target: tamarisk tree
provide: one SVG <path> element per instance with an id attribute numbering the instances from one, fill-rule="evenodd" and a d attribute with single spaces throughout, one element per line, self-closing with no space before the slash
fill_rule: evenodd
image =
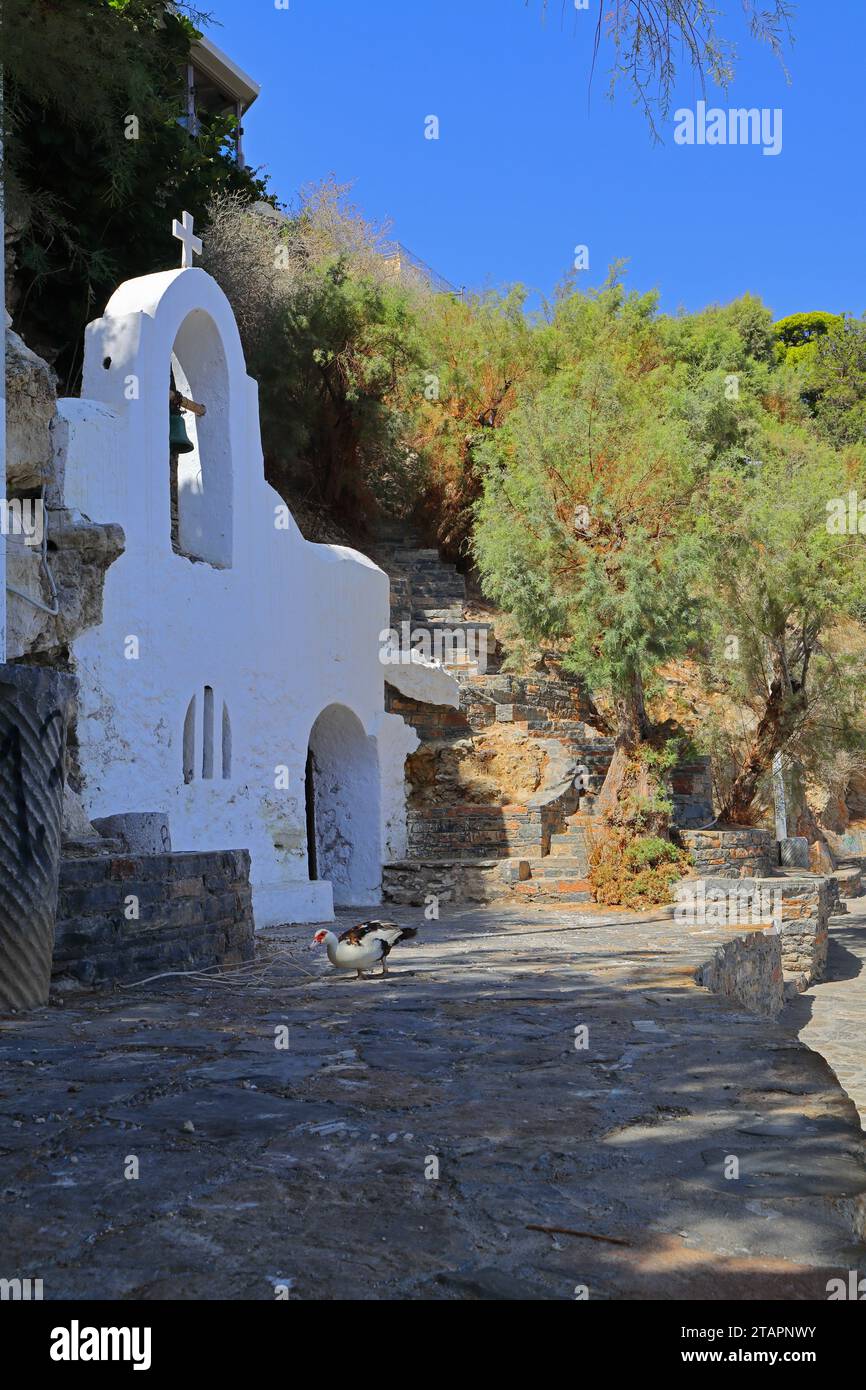
<path id="1" fill-rule="evenodd" d="M 686 75 L 704 87 L 708 80 L 725 90 L 734 79 L 738 54 L 735 21 L 708 0 L 601 0 L 525 0 L 526 8 L 539 8 L 543 16 L 560 14 L 562 21 L 571 10 L 576 33 L 581 19 L 572 12 L 582 9 L 592 14 L 592 44 L 591 75 L 599 63 L 608 62 L 610 96 L 623 84 L 643 113 L 654 136 L 659 136 L 659 126 L 668 116 L 678 80 Z M 796 7 L 788 0 L 741 0 L 741 27 L 749 39 L 765 44 L 781 63 L 785 48 L 793 43 L 792 26 Z"/>
<path id="2" fill-rule="evenodd" d="M 785 424 L 766 429 L 759 460 L 714 470 L 706 481 L 698 527 L 705 566 L 706 617 L 715 630 L 708 686 L 724 690 L 750 718 L 740 741 L 735 770 L 718 816 L 721 823 L 750 824 L 759 791 L 778 753 L 799 762 L 862 745 L 863 653 L 846 631 L 863 612 L 866 565 L 866 516 L 859 517 L 857 501 L 863 481 L 862 457 L 854 450 L 844 457 L 822 444 L 801 426 Z"/>
<path id="3" fill-rule="evenodd" d="M 487 448 L 483 495 L 476 509 L 475 551 L 486 592 L 512 614 L 526 637 L 568 644 L 567 662 L 603 701 L 616 749 L 600 798 L 599 810 L 612 812 L 626 791 L 652 801 L 652 760 L 640 755 L 665 739 L 648 714 L 646 688 L 661 664 L 685 651 L 694 634 L 696 609 L 689 582 L 694 563 L 693 533 L 689 521 L 693 453 L 682 421 L 665 408 L 666 371 L 653 324 L 654 296 L 627 295 L 610 281 L 598 294 L 572 295 L 560 302 L 546 335 L 547 381 L 521 401 Z"/>

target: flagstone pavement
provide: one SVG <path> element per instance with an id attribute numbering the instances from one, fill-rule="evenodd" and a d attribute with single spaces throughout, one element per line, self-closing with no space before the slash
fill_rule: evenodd
<path id="1" fill-rule="evenodd" d="M 801 1040 L 818 1052 L 829 1062 L 843 1087 L 857 1106 L 862 1123 L 866 1128 L 866 898 L 862 897 L 848 902 L 849 915 L 836 918 L 832 922 L 826 975 L 823 981 L 815 985 L 787 1005 L 781 1017 L 782 1024 L 798 1033 Z"/>
<path id="2" fill-rule="evenodd" d="M 796 1000 L 781 1023 L 754 1016 L 694 984 L 693 969 L 707 945 L 667 920 L 617 922 L 550 907 L 466 909 L 431 924 L 410 908 L 393 915 L 422 927 L 417 941 L 396 947 L 388 979 L 335 977 L 323 953 L 307 950 L 314 928 L 279 928 L 259 934 L 256 961 L 233 975 L 163 979 L 113 992 L 68 994 L 44 1010 L 0 1020 L 0 1278 L 42 1278 L 46 1299 L 576 1299 L 825 1299 L 828 1279 L 866 1270 L 864 1140 L 856 1111 L 824 1060 L 795 1037 L 825 1040 L 833 1063 L 862 1105 L 862 1067 L 857 1061 L 852 998 L 864 927 L 862 907 L 834 931 L 834 981 Z"/>

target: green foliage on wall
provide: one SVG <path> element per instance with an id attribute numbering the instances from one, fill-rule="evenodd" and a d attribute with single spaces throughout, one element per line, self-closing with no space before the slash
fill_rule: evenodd
<path id="1" fill-rule="evenodd" d="M 80 370 L 84 326 L 99 313 L 120 280 L 177 264 L 177 247 L 171 236 L 171 219 L 186 207 L 203 226 L 209 199 L 220 189 L 239 191 L 252 200 L 267 195 L 264 182 L 235 164 L 231 149 L 235 118 L 206 118 L 195 138 L 178 122 L 186 107 L 186 66 L 191 40 L 198 35 L 190 14 L 172 14 L 160 0 L 66 0 L 62 6 L 43 0 L 4 0 L 3 20 L 6 133 L 7 234 L 11 237 L 7 265 L 9 309 L 29 345 L 55 363 L 62 390 L 74 390 Z"/>

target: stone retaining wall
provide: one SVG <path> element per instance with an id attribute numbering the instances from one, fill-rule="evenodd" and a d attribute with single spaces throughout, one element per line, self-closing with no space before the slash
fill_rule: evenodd
<path id="1" fill-rule="evenodd" d="M 801 990 L 823 977 L 827 962 L 830 916 L 838 907 L 838 886 L 831 877 L 778 875 L 774 877 L 741 878 L 735 881 L 725 877 L 704 877 L 683 880 L 678 887 L 678 904 L 674 917 L 684 925 L 710 927 L 724 922 L 732 930 L 751 931 L 757 924 L 777 926 L 783 976 Z M 688 896 L 686 907 L 680 895 L 685 892 Z"/>
<path id="2" fill-rule="evenodd" d="M 383 866 L 383 898 L 386 903 L 403 906 L 424 906 L 429 897 L 436 896 L 441 906 L 490 903 L 509 896 L 512 879 L 508 877 L 509 869 L 520 861 L 480 858 L 476 861 L 440 858 L 436 859 L 411 859 L 395 861 Z"/>
<path id="3" fill-rule="evenodd" d="M 53 967 L 53 978 L 70 977 L 92 986 L 137 979 L 168 970 L 198 969 L 217 964 L 233 964 L 252 958 L 254 933 L 249 876 L 250 857 L 246 849 L 133 856 L 105 854 L 83 859 L 65 859 L 61 866 Z"/>
<path id="4" fill-rule="evenodd" d="M 806 989 L 811 983 L 824 977 L 829 945 L 829 918 L 837 899 L 838 887 L 830 877 L 811 877 L 807 879 L 788 880 L 783 884 L 781 935 L 782 964 L 785 976 L 792 979 L 799 989 Z M 779 880 L 769 880 L 775 886 Z"/>
<path id="5" fill-rule="evenodd" d="M 692 853 L 698 874 L 729 878 L 766 877 L 775 865 L 775 840 L 770 831 L 745 827 L 731 829 L 681 830 L 681 837 L 686 848 Z"/>
<path id="6" fill-rule="evenodd" d="M 387 712 L 400 715 L 415 731 L 422 742 L 431 742 L 444 739 L 470 737 L 472 729 L 463 710 L 441 705 L 430 704 L 405 696 L 387 681 L 385 687 L 385 707 Z"/>
<path id="7" fill-rule="evenodd" d="M 409 855 L 420 858 L 507 858 L 512 856 L 548 853 L 551 834 L 562 820 L 562 809 L 553 804 L 524 807 L 511 805 L 502 807 L 462 805 L 447 809 L 442 807 L 413 808 L 407 816 Z"/>
<path id="8" fill-rule="evenodd" d="M 507 673 L 497 673 L 463 688 L 461 698 L 473 727 L 479 728 L 496 718 L 496 706 L 511 707 L 519 711 L 512 716 L 517 719 L 529 717 L 520 711 L 544 709 L 552 720 L 581 720 L 587 713 L 582 685 L 575 677 L 571 680 L 540 675 L 521 676 Z"/>
<path id="9" fill-rule="evenodd" d="M 711 991 L 733 1000 L 751 1012 L 775 1018 L 784 1004 L 784 987 L 780 937 L 761 928 L 740 927 L 726 940 L 717 945 L 710 959 L 696 968 L 695 975 L 696 982 Z"/>

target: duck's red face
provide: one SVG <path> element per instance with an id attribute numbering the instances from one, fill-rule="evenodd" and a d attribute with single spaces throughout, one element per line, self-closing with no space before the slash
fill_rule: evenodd
<path id="1" fill-rule="evenodd" d="M 321 930 L 314 935 L 313 944 L 321 944 L 325 942 L 327 935 L 327 930 Z"/>

